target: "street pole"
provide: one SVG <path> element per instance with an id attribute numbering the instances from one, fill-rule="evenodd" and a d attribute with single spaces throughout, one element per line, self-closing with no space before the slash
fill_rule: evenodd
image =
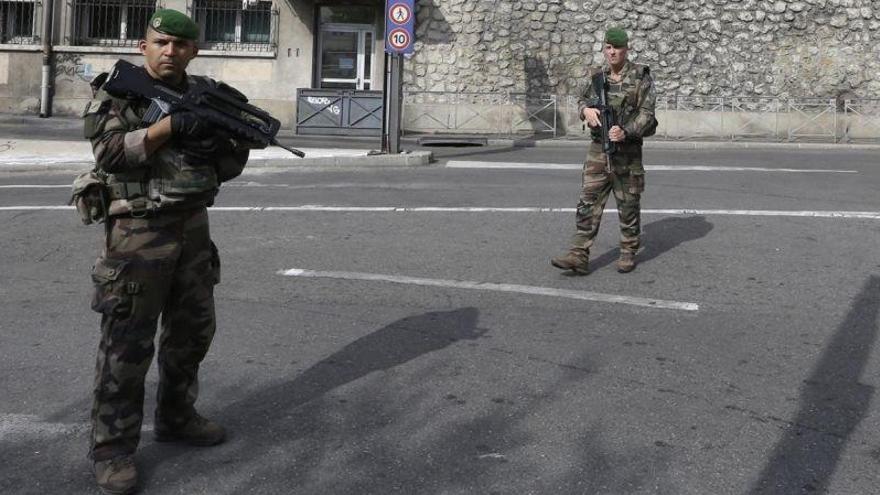
<path id="1" fill-rule="evenodd" d="M 383 100 L 384 109 L 383 116 L 382 151 L 386 153 L 396 154 L 400 153 L 400 142 L 402 107 L 402 85 L 403 55 L 390 53 L 385 56 L 385 82 Z"/>
<path id="2" fill-rule="evenodd" d="M 52 112 L 51 102 L 52 90 L 52 80 L 53 42 L 54 4 L 53 0 L 46 0 L 44 4 L 42 34 L 42 70 L 41 87 L 40 110 L 39 116 L 45 118 L 50 117 Z"/>
<path id="3" fill-rule="evenodd" d="M 413 54 L 415 7 L 415 0 L 386 0 L 385 15 L 386 19 L 385 30 L 386 73 L 383 102 L 385 106 L 383 117 L 383 153 L 400 154 L 400 142 L 402 111 L 402 91 L 403 53 Z"/>
<path id="4" fill-rule="evenodd" d="M 381 151 L 384 153 L 390 153 L 389 132 L 389 112 L 390 108 L 389 99 L 390 92 L 389 90 L 391 82 L 390 74 L 391 66 L 391 54 L 386 52 L 384 56 L 383 75 L 383 111 L 382 118 Z"/>
<path id="5" fill-rule="evenodd" d="M 386 90 L 388 106 L 388 128 L 387 132 L 388 146 L 387 153 L 396 154 L 400 153 L 400 145 L 402 98 L 402 82 L 403 56 L 400 54 L 390 54 L 390 65 L 389 84 Z"/>

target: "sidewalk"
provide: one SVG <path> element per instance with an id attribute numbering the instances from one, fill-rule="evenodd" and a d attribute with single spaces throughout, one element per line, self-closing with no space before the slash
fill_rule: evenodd
<path id="1" fill-rule="evenodd" d="M 82 119 L 66 117 L 41 118 L 32 116 L 0 115 L 0 172 L 85 171 L 95 164 L 90 144 L 82 135 Z M 308 137 L 291 139 L 285 138 L 286 133 L 280 133 L 283 143 L 306 152 L 306 158 L 300 158 L 279 147 L 271 146 L 265 149 L 252 151 L 248 163 L 250 169 L 275 169 L 307 167 L 341 168 L 364 167 L 413 167 L 430 165 L 433 157 L 431 151 L 413 151 L 394 155 L 382 154 L 375 151 L 380 147 L 379 138 L 318 137 L 314 138 Z"/>
<path id="2" fill-rule="evenodd" d="M 253 150 L 248 161 L 248 167 L 261 169 L 299 167 L 361 167 L 365 166 L 386 167 L 406 167 L 425 166 L 430 164 L 432 153 L 423 151 L 410 152 L 397 155 L 375 154 L 369 149 L 333 148 L 300 148 L 306 154 L 306 158 L 299 158 L 281 148 L 273 146 L 262 150 Z M 39 139 L 8 139 L 0 137 L 0 172 L 69 171 L 85 171 L 95 165 L 90 143 L 84 139 L 79 141 Z"/>

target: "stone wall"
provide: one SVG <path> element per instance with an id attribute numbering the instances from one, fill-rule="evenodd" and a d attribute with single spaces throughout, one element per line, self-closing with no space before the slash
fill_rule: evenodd
<path id="1" fill-rule="evenodd" d="M 416 52 L 408 62 L 404 80 L 407 89 L 458 92 L 525 92 L 533 94 L 575 94 L 589 65 L 602 63 L 601 35 L 608 26 L 623 26 L 630 34 L 630 60 L 650 64 L 660 94 L 696 96 L 880 97 L 880 2 L 874 0 L 634 0 L 619 1 L 585 0 L 417 0 Z"/>

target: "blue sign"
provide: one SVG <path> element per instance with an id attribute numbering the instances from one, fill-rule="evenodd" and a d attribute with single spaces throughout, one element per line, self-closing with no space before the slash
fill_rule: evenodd
<path id="1" fill-rule="evenodd" d="M 413 52 L 415 15 L 414 6 L 414 0 L 386 0 L 386 9 L 385 50 L 387 53 L 404 54 Z"/>

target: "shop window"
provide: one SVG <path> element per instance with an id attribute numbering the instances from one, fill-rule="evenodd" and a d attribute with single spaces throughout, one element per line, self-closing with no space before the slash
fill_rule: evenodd
<path id="1" fill-rule="evenodd" d="M 122 46 L 136 46 L 138 41 L 145 36 L 147 22 L 156 9 L 155 0 L 73 0 L 74 17 L 73 43 L 79 45 Z"/>
<path id="2" fill-rule="evenodd" d="M 271 1 L 229 0 L 196 0 L 193 19 L 199 24 L 201 36 L 200 42 L 203 49 L 243 51 L 274 51 L 277 41 L 277 25 L 278 11 L 274 9 Z"/>
<path id="3" fill-rule="evenodd" d="M 37 42 L 37 34 L 35 30 L 37 15 L 41 15 L 39 6 L 35 1 L 27 0 L 18 0 L 16 1 L 0 1 L 0 43 L 7 44 L 33 44 Z"/>

